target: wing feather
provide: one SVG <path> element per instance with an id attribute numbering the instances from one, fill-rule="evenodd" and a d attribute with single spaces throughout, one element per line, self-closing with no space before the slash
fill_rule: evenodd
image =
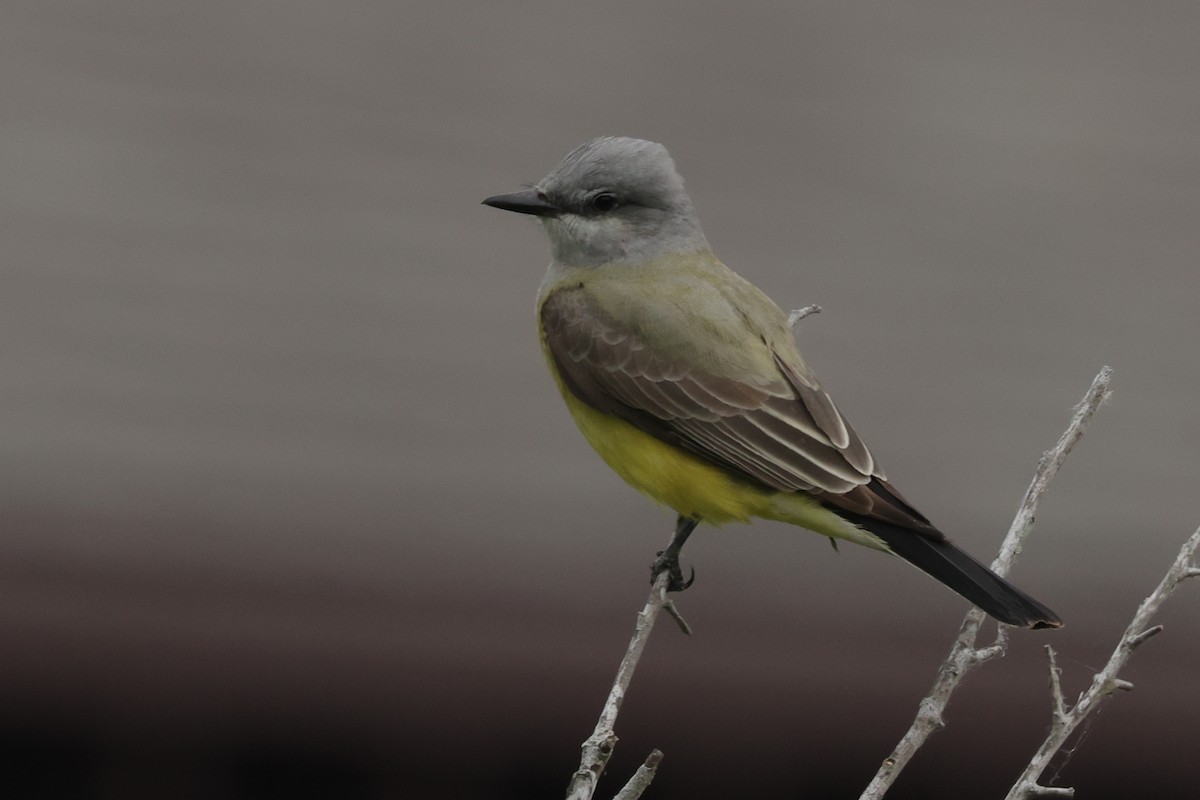
<path id="1" fill-rule="evenodd" d="M 541 323 L 547 349 L 568 389 L 582 402 L 628 421 L 653 436 L 690 451 L 745 480 L 786 492 L 805 491 L 844 511 L 920 530 L 931 527 L 885 480 L 863 442 L 790 348 L 774 349 L 764 335 L 755 341 L 768 350 L 774 374 L 755 375 L 753 380 L 735 378 L 664 354 L 647 343 L 644 333 L 604 315 L 581 289 L 564 288 L 549 295 L 541 306 Z"/>

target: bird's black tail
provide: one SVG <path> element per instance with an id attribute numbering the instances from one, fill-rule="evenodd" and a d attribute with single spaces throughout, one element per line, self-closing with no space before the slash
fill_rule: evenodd
<path id="1" fill-rule="evenodd" d="M 879 537 L 899 556 L 947 586 L 999 621 L 1013 626 L 1036 629 L 1061 627 L 1063 623 L 1055 613 L 994 573 L 971 556 L 947 541 L 873 519 L 857 518 L 857 523 Z"/>

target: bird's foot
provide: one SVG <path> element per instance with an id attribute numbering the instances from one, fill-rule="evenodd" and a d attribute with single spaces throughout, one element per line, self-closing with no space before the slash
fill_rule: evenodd
<path id="1" fill-rule="evenodd" d="M 689 577 L 685 582 L 679 560 L 679 551 L 669 548 L 656 554 L 659 556 L 650 566 L 652 583 L 665 571 L 669 577 L 666 588 L 667 592 L 680 592 L 690 587 L 695 579 L 695 570 L 691 568 Z"/>
<path id="2" fill-rule="evenodd" d="M 679 558 L 682 548 L 698 523 L 700 519 L 680 515 L 677 520 L 675 531 L 671 541 L 666 549 L 657 553 L 658 557 L 651 565 L 651 582 L 654 583 L 663 572 L 667 573 L 668 579 L 666 590 L 670 592 L 680 592 L 690 587 L 695 579 L 695 570 L 691 570 L 690 576 L 685 582 L 679 562 Z"/>

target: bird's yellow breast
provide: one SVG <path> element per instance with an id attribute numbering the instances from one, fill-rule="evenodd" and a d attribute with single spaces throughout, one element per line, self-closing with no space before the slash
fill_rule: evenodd
<path id="1" fill-rule="evenodd" d="M 571 414 L 586 439 L 612 469 L 629 484 L 653 499 L 670 507 L 680 514 L 714 524 L 736 521 L 745 522 L 754 516 L 763 516 L 769 505 L 768 495 L 765 491 L 735 479 L 722 470 L 682 450 L 661 441 L 619 418 L 601 412 L 577 399 L 559 380 L 560 390 Z"/>
<path id="2" fill-rule="evenodd" d="M 587 440 L 614 472 L 639 491 L 683 515 L 716 525 L 732 522 L 747 522 L 753 517 L 776 520 L 800 526 L 832 538 L 846 539 L 873 549 L 888 550 L 887 546 L 874 535 L 832 513 L 807 494 L 770 491 L 736 479 L 724 471 L 687 452 L 659 440 L 619 418 L 601 412 L 577 399 L 558 378 L 552 363 L 551 369 L 572 417 Z"/>

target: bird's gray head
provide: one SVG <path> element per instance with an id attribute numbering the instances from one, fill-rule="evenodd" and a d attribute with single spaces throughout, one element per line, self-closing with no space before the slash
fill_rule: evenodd
<path id="1" fill-rule="evenodd" d="M 671 252 L 690 252 L 708 247 L 692 205 L 667 150 L 659 143 L 623 137 L 600 137 L 575 149 L 549 174 L 528 191 L 488 198 L 484 203 L 500 208 L 539 216 L 550 240 L 555 261 L 566 266 L 593 266 L 613 262 L 642 263 Z"/>

